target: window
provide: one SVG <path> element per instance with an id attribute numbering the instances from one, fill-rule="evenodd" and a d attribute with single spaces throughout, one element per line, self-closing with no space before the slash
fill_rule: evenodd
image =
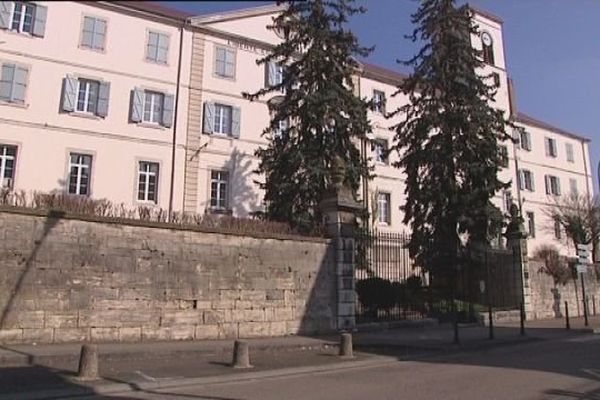
<path id="1" fill-rule="evenodd" d="M 130 116 L 130 121 L 161 125 L 168 128 L 172 127 L 174 107 L 174 96 L 172 95 L 150 90 L 146 90 L 141 88 L 135 88 L 132 92 Z"/>
<path id="2" fill-rule="evenodd" d="M 558 177 L 549 175 L 545 175 L 546 190 L 546 194 L 551 195 L 557 196 L 561 195 L 560 185 L 560 181 Z"/>
<path id="3" fill-rule="evenodd" d="M 169 36 L 161 33 L 150 31 L 148 35 L 148 41 L 146 55 L 146 59 L 154 62 L 166 64 L 168 60 Z"/>
<path id="4" fill-rule="evenodd" d="M 274 133 L 276 137 L 282 137 L 284 133 L 288 130 L 289 126 L 289 121 L 286 119 L 282 120 L 280 120 L 277 125 L 277 128 Z"/>
<path id="5" fill-rule="evenodd" d="M 211 173 L 211 193 L 210 204 L 211 208 L 221 210 L 226 210 L 228 205 L 227 199 L 228 197 L 228 187 L 229 173 L 226 171 L 216 171 L 212 170 Z"/>
<path id="6" fill-rule="evenodd" d="M 578 191 L 577 180 L 573 178 L 570 178 L 569 180 L 570 186 L 570 190 L 571 194 L 576 196 L 580 193 Z"/>
<path id="7" fill-rule="evenodd" d="M 497 88 L 499 88 L 501 86 L 500 75 L 497 73 L 495 72 L 492 74 L 494 86 Z"/>
<path id="8" fill-rule="evenodd" d="M 550 157 L 555 158 L 557 157 L 557 153 L 556 140 L 551 138 L 545 138 L 545 142 L 546 156 Z"/>
<path id="9" fill-rule="evenodd" d="M 15 170 L 15 166 L 17 149 L 16 146 L 0 145 L 0 187 L 5 188 L 12 188 L 13 186 Z"/>
<path id="10" fill-rule="evenodd" d="M 510 213 L 510 209 L 513 203 L 513 201 L 512 194 L 510 190 L 505 190 L 503 193 L 503 201 L 504 209 L 507 214 Z"/>
<path id="11" fill-rule="evenodd" d="M 33 31 L 34 16 L 35 10 L 35 5 L 31 3 L 25 2 L 15 2 L 13 11 L 12 16 L 11 29 L 21 33 L 32 33 Z"/>
<path id="12" fill-rule="evenodd" d="M 491 36 L 488 32 L 484 32 L 481 34 L 482 44 L 482 53 L 483 61 L 488 64 L 493 65 L 495 64 L 494 59 L 493 41 Z"/>
<path id="13" fill-rule="evenodd" d="M 374 155 L 374 159 L 376 163 L 384 164 L 388 164 L 389 159 L 388 158 L 388 141 L 385 139 L 376 139 L 372 141 L 372 151 Z"/>
<path id="14" fill-rule="evenodd" d="M 229 78 L 234 78 L 235 74 L 235 57 L 236 59 L 235 50 L 218 46 L 215 49 L 216 54 L 215 63 L 215 72 L 217 76 Z"/>
<path id="15" fill-rule="evenodd" d="M 519 172 L 519 189 L 522 190 L 527 190 L 532 192 L 535 190 L 534 187 L 534 180 L 533 173 L 530 171 L 526 169 L 521 169 Z"/>
<path id="16" fill-rule="evenodd" d="M 28 68 L 13 64 L 7 63 L 2 65 L 2 69 L 0 83 L 0 100 L 13 103 L 24 103 L 25 97 L 25 93 L 27 84 Z"/>
<path id="17" fill-rule="evenodd" d="M 34 36 L 43 37 L 44 35 L 47 11 L 47 7 L 42 5 L 30 2 L 20 1 L 13 2 L 11 1 L 0 1 L 0 29 L 9 29 L 17 32 Z"/>
<path id="18" fill-rule="evenodd" d="M 383 91 L 375 90 L 373 92 L 373 101 L 374 111 L 381 114 L 385 114 L 385 109 L 386 101 L 385 94 Z"/>
<path id="19" fill-rule="evenodd" d="M 106 33 L 106 20 L 94 17 L 85 16 L 83 22 L 83 28 L 81 46 L 87 48 L 97 50 L 104 50 Z"/>
<path id="20" fill-rule="evenodd" d="M 213 132 L 226 135 L 231 135 L 232 131 L 232 108 L 233 107 L 219 104 L 215 104 L 214 125 Z"/>
<path id="21" fill-rule="evenodd" d="M 107 117 L 110 91 L 110 83 L 67 75 L 64 79 L 63 86 L 61 109 L 66 112 L 73 112 L 88 113 L 103 117 Z"/>
<path id="22" fill-rule="evenodd" d="M 508 168 L 509 165 L 508 148 L 509 147 L 502 145 L 499 146 L 500 164 L 502 168 Z"/>
<path id="23" fill-rule="evenodd" d="M 574 161 L 574 149 L 572 144 L 570 143 L 566 143 L 566 149 L 567 161 L 573 163 Z"/>
<path id="24" fill-rule="evenodd" d="M 271 87 L 279 85 L 283 83 L 284 71 L 284 67 L 282 64 L 272 61 L 265 64 L 266 71 L 265 80 L 265 87 Z"/>
<path id="25" fill-rule="evenodd" d="M 529 151 L 531 151 L 532 147 L 531 146 L 531 140 L 530 133 L 524 130 L 521 130 L 520 135 L 520 145 L 521 149 Z"/>
<path id="26" fill-rule="evenodd" d="M 99 88 L 100 83 L 96 81 L 85 79 L 78 79 L 78 85 L 77 94 L 78 92 L 76 110 L 80 112 L 87 112 L 96 114 L 97 109 L 97 104 Z"/>
<path id="27" fill-rule="evenodd" d="M 154 123 L 158 124 L 161 123 L 163 110 L 164 94 L 156 92 L 150 91 L 145 91 L 144 94 L 143 122 Z"/>
<path id="28" fill-rule="evenodd" d="M 377 221 L 380 223 L 389 225 L 391 222 L 391 214 L 390 193 L 378 193 L 377 200 Z"/>
<path id="29" fill-rule="evenodd" d="M 69 180 L 68 191 L 70 194 L 83 195 L 89 195 L 90 191 L 90 180 L 91 172 L 92 156 L 78 153 L 70 153 L 69 170 Z"/>
<path id="30" fill-rule="evenodd" d="M 139 161 L 138 178 L 138 195 L 137 199 L 140 201 L 157 203 L 157 195 L 159 172 L 159 164 L 153 162 Z"/>
<path id="31" fill-rule="evenodd" d="M 531 238 L 535 238 L 535 216 L 533 212 L 527 212 L 526 215 L 527 215 L 528 229 L 529 234 Z"/>
<path id="32" fill-rule="evenodd" d="M 235 107 L 218 103 L 206 102 L 204 103 L 203 124 L 203 133 L 208 134 L 217 134 L 229 136 L 236 138 L 240 137 L 241 114 L 241 110 L 239 107 Z"/>
<path id="33" fill-rule="evenodd" d="M 560 240 L 562 236 L 560 219 L 556 218 L 554 220 L 554 234 L 556 239 L 559 240 Z"/>

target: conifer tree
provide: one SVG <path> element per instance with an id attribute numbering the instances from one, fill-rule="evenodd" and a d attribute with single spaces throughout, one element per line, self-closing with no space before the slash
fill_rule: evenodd
<path id="1" fill-rule="evenodd" d="M 307 0 L 288 2 L 284 11 L 277 16 L 268 28 L 284 34 L 284 40 L 272 49 L 268 55 L 256 62 L 261 66 L 277 63 L 283 67 L 282 80 L 252 94 L 244 93 L 251 100 L 274 94 L 279 100 L 270 102 L 271 122 L 262 134 L 269 140 L 268 147 L 257 149 L 256 154 L 260 159 L 258 172 L 265 175 L 264 185 L 267 217 L 272 220 L 288 222 L 297 227 L 311 229 L 322 224 L 318 205 L 331 179 L 331 161 L 337 156 L 345 162 L 345 183 L 356 193 L 361 177 L 367 173 L 367 167 L 356 145 L 371 129 L 366 115 L 369 103 L 355 96 L 353 78 L 358 66 L 354 56 L 366 56 L 370 50 L 359 46 L 356 36 L 345 27 L 349 17 L 366 10 L 353 6 L 353 0 Z"/>
<path id="2" fill-rule="evenodd" d="M 413 42 L 420 41 L 424 45 L 415 56 L 403 64 L 413 66 L 413 72 L 401 84 L 397 93 L 407 94 L 410 101 L 393 113 L 402 120 L 394 127 L 395 135 L 392 149 L 398 152 L 399 160 L 395 165 L 406 172 L 406 202 L 403 206 L 404 222 L 410 226 L 412 231 L 409 247 L 411 255 L 435 277 L 451 278 L 466 244 L 470 242 L 489 243 L 489 231 L 502 218 L 500 211 L 490 201 L 497 191 L 508 186 L 497 178 L 502 163 L 498 143 L 509 138 L 506 132 L 507 124 L 502 111 L 491 106 L 496 90 L 490 76 L 482 76 L 483 61 L 471 43 L 471 37 L 478 34 L 471 12 L 467 5 L 456 7 L 453 0 L 422 0 L 419 8 L 412 16 L 412 23 L 417 26 L 409 37 Z"/>

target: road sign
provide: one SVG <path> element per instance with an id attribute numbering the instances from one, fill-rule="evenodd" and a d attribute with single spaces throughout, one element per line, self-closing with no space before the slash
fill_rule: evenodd
<path id="1" fill-rule="evenodd" d="M 577 247 L 577 253 L 578 263 L 581 264 L 589 264 L 590 249 L 590 245 L 578 244 Z"/>
<path id="2" fill-rule="evenodd" d="M 586 273 L 588 268 L 587 264 L 578 264 L 576 265 L 577 273 Z"/>

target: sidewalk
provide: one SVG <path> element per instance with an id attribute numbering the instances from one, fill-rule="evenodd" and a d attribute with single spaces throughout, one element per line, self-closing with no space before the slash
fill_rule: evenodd
<path id="1" fill-rule="evenodd" d="M 451 326 L 446 324 L 362 332 L 354 332 L 353 337 L 356 359 L 342 361 L 337 355 L 338 335 L 315 337 L 292 337 L 257 339 L 249 339 L 251 362 L 255 367 L 247 371 L 230 368 L 233 340 L 186 342 L 155 342 L 128 344 L 99 344 L 101 381 L 81 382 L 75 378 L 80 348 L 79 344 L 0 347 L 0 400 L 13 399 L 67 398 L 73 395 L 100 393 L 113 393 L 152 388 L 220 382 L 229 380 L 256 379 L 283 374 L 308 373 L 312 371 L 353 368 L 368 365 L 376 365 L 405 360 L 414 360 L 472 351 L 482 351 L 508 345 L 516 345 L 535 341 L 556 339 L 583 334 L 583 319 L 571 319 L 572 331 L 564 330 L 564 320 L 527 322 L 526 336 L 521 336 L 518 324 L 494 328 L 494 340 L 490 340 L 488 328 L 479 326 L 460 326 L 460 344 L 453 344 L 454 333 Z M 590 326 L 600 326 L 600 318 L 590 318 Z"/>

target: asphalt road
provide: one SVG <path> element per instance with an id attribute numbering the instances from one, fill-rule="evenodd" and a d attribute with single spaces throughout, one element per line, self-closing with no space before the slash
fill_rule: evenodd
<path id="1" fill-rule="evenodd" d="M 540 341 L 495 348 L 490 350 L 426 358 L 418 361 L 398 360 L 385 365 L 363 368 L 338 370 L 281 377 L 238 381 L 219 384 L 184 387 L 144 392 L 135 392 L 121 395 L 97 396 L 88 398 L 99 400 L 153 399 L 246 400 L 300 400 L 403 399 L 486 400 L 497 399 L 600 400 L 600 336 L 590 334 L 548 341 Z"/>

